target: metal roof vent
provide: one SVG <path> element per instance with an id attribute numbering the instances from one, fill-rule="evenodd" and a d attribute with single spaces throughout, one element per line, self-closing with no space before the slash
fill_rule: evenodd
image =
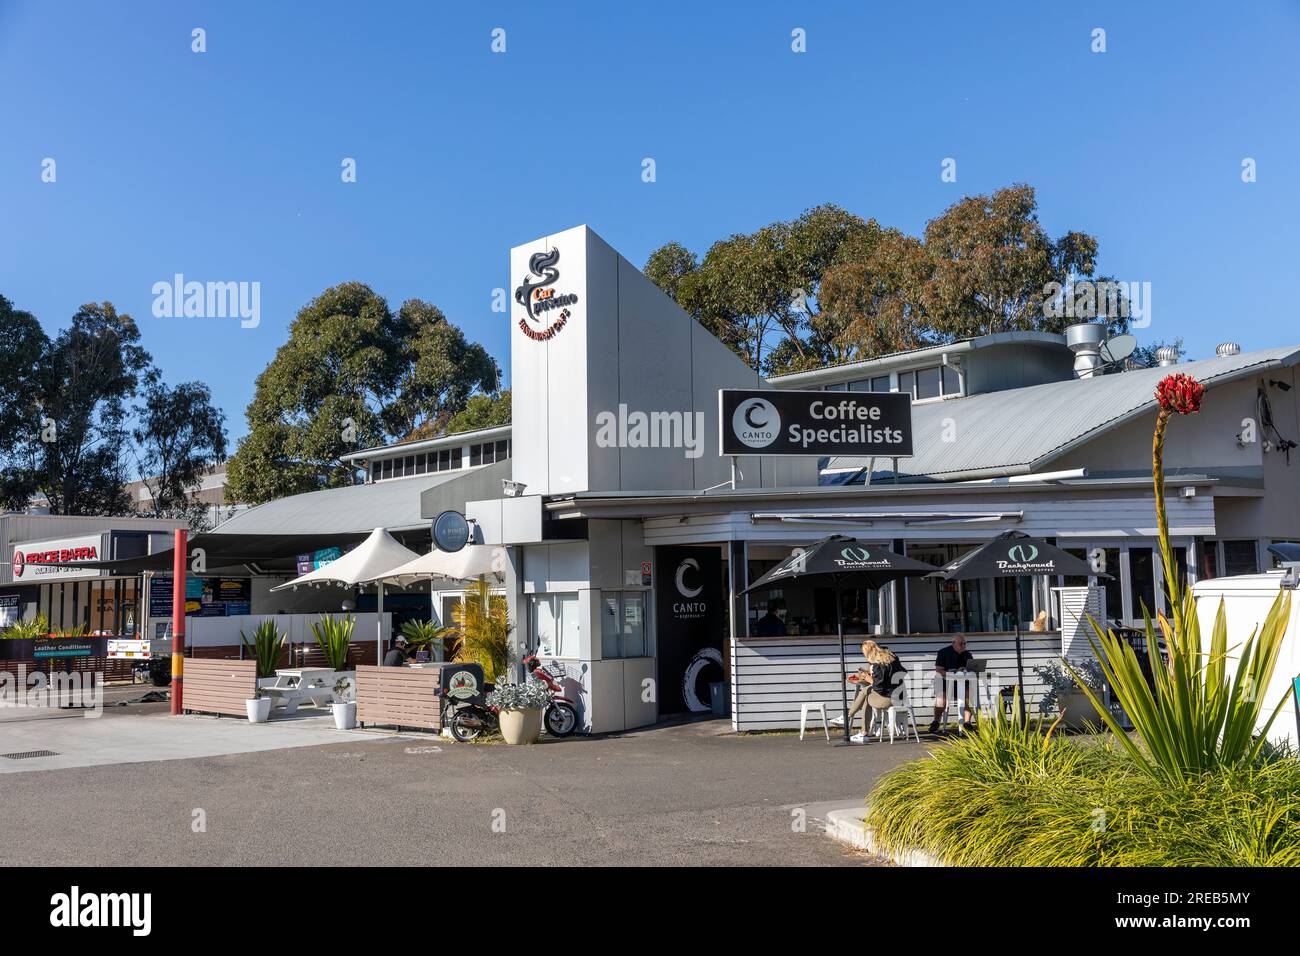
<path id="1" fill-rule="evenodd" d="M 1100 347 L 1106 336 L 1106 327 L 1097 323 L 1079 323 L 1067 327 L 1064 332 L 1067 347 L 1074 353 L 1075 359 L 1073 369 L 1076 378 L 1085 379 L 1093 377 L 1100 372 L 1103 363 L 1100 353 Z"/>
<path id="2" fill-rule="evenodd" d="M 1215 352 L 1218 357 L 1226 357 L 1239 355 L 1241 351 L 1240 344 L 1233 342 L 1223 342 L 1216 346 Z"/>
<path id="3" fill-rule="evenodd" d="M 1171 366 L 1178 362 L 1180 355 L 1180 350 L 1175 346 L 1169 345 L 1165 345 L 1157 348 L 1156 355 L 1158 365 L 1162 367 Z"/>

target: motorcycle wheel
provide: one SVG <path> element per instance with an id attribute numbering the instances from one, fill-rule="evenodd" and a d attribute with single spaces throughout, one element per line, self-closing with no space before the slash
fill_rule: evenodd
<path id="1" fill-rule="evenodd" d="M 556 737 L 565 737 L 571 735 L 576 729 L 578 721 L 575 709 L 567 703 L 553 703 L 547 709 L 544 716 L 544 724 L 549 735 Z"/>
<path id="2" fill-rule="evenodd" d="M 458 709 L 452 716 L 449 727 L 453 738 L 459 742 L 468 743 L 478 738 L 484 730 L 483 721 L 467 709 Z"/>

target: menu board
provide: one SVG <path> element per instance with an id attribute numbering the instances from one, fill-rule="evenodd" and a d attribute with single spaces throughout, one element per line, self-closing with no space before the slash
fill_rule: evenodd
<path id="1" fill-rule="evenodd" d="M 20 607 L 18 594 L 0 595 L 0 629 L 5 629 L 17 623 Z"/>
<path id="2" fill-rule="evenodd" d="M 220 617 L 251 614 L 251 580 L 246 578 L 204 577 L 187 577 L 185 609 L 186 616 Z M 170 618 L 172 611 L 172 586 L 173 578 L 169 575 L 160 575 L 153 578 L 150 595 L 150 617 Z"/>

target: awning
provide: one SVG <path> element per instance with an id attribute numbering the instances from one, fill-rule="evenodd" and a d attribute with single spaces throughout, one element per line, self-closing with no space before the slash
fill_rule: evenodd
<path id="1" fill-rule="evenodd" d="M 505 567 L 498 562 L 498 554 L 504 550 L 496 546 L 478 545 L 469 545 L 456 552 L 446 552 L 435 549 L 370 580 L 399 584 L 403 586 L 430 578 L 441 578 L 457 580 L 469 580 L 483 575 L 500 573 Z"/>

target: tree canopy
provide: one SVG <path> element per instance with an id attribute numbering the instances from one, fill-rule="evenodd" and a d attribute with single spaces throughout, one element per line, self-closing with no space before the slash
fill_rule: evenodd
<path id="1" fill-rule="evenodd" d="M 1044 306 L 1051 283 L 1067 284 L 1073 277 L 1095 275 L 1097 239 L 1073 230 L 1053 240 L 1038 222 L 1035 191 L 1027 185 L 1015 185 L 986 196 L 965 197 L 928 223 L 921 238 L 859 217 L 831 204 L 814 207 L 797 218 L 719 240 L 700 258 L 675 241 L 656 249 L 646 263 L 647 276 L 755 369 L 771 376 L 999 331 L 1026 330 L 1058 331 L 1075 319 L 1052 315 Z M 1124 314 L 1102 315 L 1114 332 L 1128 328 Z"/>
<path id="2" fill-rule="evenodd" d="M 348 282 L 325 290 L 298 312 L 286 341 L 256 381 L 255 395 L 247 410 L 248 431 L 228 465 L 228 497 L 252 504 L 291 494 L 352 483 L 355 470 L 341 458 L 352 451 L 428 432 L 436 433 L 478 393 L 496 393 L 500 370 L 482 346 L 468 341 L 436 306 L 413 298 L 393 313 L 384 299 L 362 282 Z"/>

